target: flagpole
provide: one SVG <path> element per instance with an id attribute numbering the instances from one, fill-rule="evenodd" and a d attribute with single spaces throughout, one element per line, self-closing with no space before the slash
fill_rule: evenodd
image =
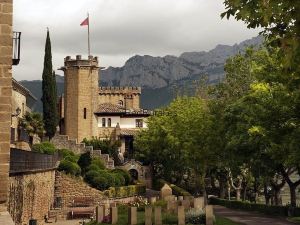
<path id="1" fill-rule="evenodd" d="M 89 25 L 90 27 L 89 13 L 87 14 L 88 18 L 88 58 L 90 55 L 90 32 Z"/>

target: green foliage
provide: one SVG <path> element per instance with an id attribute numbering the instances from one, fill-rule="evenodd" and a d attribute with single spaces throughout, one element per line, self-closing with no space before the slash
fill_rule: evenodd
<path id="1" fill-rule="evenodd" d="M 53 137 L 56 131 L 56 127 L 58 123 L 57 106 L 57 100 L 56 85 L 55 74 L 53 74 L 52 63 L 51 43 L 49 34 L 49 30 L 48 29 L 47 34 L 45 47 L 44 66 L 42 78 L 42 88 L 43 92 L 42 96 L 43 108 L 43 117 L 46 133 L 46 134 L 49 138 Z"/>
<path id="2" fill-rule="evenodd" d="M 281 48 L 284 58 L 283 63 L 288 67 L 294 68 L 299 74 L 300 50 L 300 25 L 299 20 L 300 2 L 291 0 L 274 0 L 270 1 L 252 0 L 248 1 L 242 0 L 225 0 L 224 3 L 226 7 L 226 11 L 220 15 L 223 17 L 227 17 L 234 16 L 236 20 L 241 20 L 245 22 L 249 28 L 263 27 L 263 33 L 267 38 L 272 46 Z"/>
<path id="3" fill-rule="evenodd" d="M 75 176 L 79 176 L 81 174 L 81 170 L 77 163 L 75 162 L 70 161 L 66 159 L 65 159 L 61 161 L 58 168 L 59 171 L 63 171 L 68 174 L 74 175 Z"/>
<path id="4" fill-rule="evenodd" d="M 128 171 L 121 169 L 117 169 L 119 168 L 115 169 L 110 172 L 115 173 L 122 175 L 124 179 L 124 185 L 128 185 L 132 183 L 132 180 L 130 175 Z"/>
<path id="5" fill-rule="evenodd" d="M 36 112 L 31 112 L 33 113 L 26 112 L 26 113 L 23 118 L 22 117 L 19 121 L 19 127 L 23 128 L 26 131 L 30 138 L 30 144 L 32 144 L 33 136 L 35 135 L 39 135 L 37 136 L 42 137 L 45 131 L 44 132 L 44 127 L 42 115 L 41 114 Z"/>
<path id="6" fill-rule="evenodd" d="M 87 171 L 87 169 L 90 165 L 92 161 L 91 154 L 90 152 L 86 152 L 86 153 L 81 154 L 79 160 L 78 159 L 78 164 L 81 168 L 82 175 L 86 175 L 85 174 Z"/>
<path id="7" fill-rule="evenodd" d="M 154 189 L 159 190 L 165 185 L 163 184 L 168 184 L 171 188 L 172 189 L 172 193 L 177 196 L 191 196 L 191 194 L 187 191 L 182 188 L 177 186 L 178 185 L 172 184 L 171 184 L 162 179 L 158 179 L 154 181 Z"/>
<path id="8" fill-rule="evenodd" d="M 86 146 L 93 146 L 93 149 L 98 150 L 96 149 L 100 149 L 102 154 L 110 154 L 111 156 L 115 154 L 120 146 L 120 142 L 118 141 L 114 141 L 110 139 L 101 139 L 97 137 L 92 137 L 92 139 L 88 139 L 84 138 L 82 142 L 86 144 Z"/>
<path id="9" fill-rule="evenodd" d="M 52 143 L 48 142 L 41 142 L 43 143 L 35 144 L 32 146 L 32 151 L 46 154 L 54 154 L 56 150 L 55 147 Z"/>
<path id="10" fill-rule="evenodd" d="M 104 170 L 105 168 L 104 162 L 100 159 L 100 158 L 96 157 L 92 159 L 91 164 L 92 165 L 96 166 L 99 170 Z"/>
<path id="11" fill-rule="evenodd" d="M 128 185 L 130 186 L 114 187 L 110 187 L 105 193 L 107 197 L 112 198 L 121 198 L 134 196 L 139 195 L 144 195 L 146 191 L 146 186 L 144 185 Z"/>

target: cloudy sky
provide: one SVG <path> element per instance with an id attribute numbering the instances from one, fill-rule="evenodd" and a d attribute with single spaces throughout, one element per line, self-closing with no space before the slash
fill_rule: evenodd
<path id="1" fill-rule="evenodd" d="M 223 0 L 80 0 L 14 0 L 14 31 L 22 31 L 21 50 L 21 60 L 19 65 L 14 67 L 14 77 L 18 80 L 25 80 L 41 79 L 43 67 L 44 47 L 46 35 L 46 28 L 49 27 L 52 46 L 53 68 L 57 69 L 62 66 L 64 57 L 68 55 L 75 57 L 78 53 L 87 56 L 87 26 L 78 26 L 90 12 L 91 53 L 100 57 L 100 64 L 105 67 L 112 66 L 122 66 L 129 57 L 137 54 L 144 55 L 163 56 L 168 54 L 179 55 L 183 52 L 192 51 L 210 50 L 218 44 L 234 44 L 257 35 L 259 30 L 249 30 L 243 22 L 238 22 L 233 19 L 229 20 L 220 18 L 220 13 L 224 11 Z M 59 75 L 62 71 L 56 71 Z"/>

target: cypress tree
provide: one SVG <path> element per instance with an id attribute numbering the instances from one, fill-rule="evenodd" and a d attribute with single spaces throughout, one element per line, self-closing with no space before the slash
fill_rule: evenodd
<path id="1" fill-rule="evenodd" d="M 57 106 L 57 101 L 56 86 L 55 75 L 53 74 L 52 65 L 51 40 L 50 42 L 50 38 L 49 31 L 47 28 L 47 34 L 45 47 L 44 66 L 42 78 L 42 99 L 41 99 L 43 103 L 43 118 L 46 134 L 50 139 L 54 136 L 56 131 L 56 127 L 58 123 Z"/>

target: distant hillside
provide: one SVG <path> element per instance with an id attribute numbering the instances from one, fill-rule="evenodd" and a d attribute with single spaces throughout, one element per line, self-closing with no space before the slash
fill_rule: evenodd
<path id="1" fill-rule="evenodd" d="M 216 83 L 223 79 L 224 75 L 224 66 L 226 59 L 239 53 L 244 51 L 247 46 L 259 46 L 262 42 L 262 37 L 259 36 L 231 46 L 227 45 L 218 45 L 213 49 L 209 51 L 191 52 L 182 53 L 179 57 L 169 55 L 162 57 L 155 57 L 147 55 L 143 56 L 136 55 L 128 59 L 123 67 L 110 67 L 105 70 L 101 70 L 100 78 L 102 86 L 142 86 L 141 106 L 144 108 L 153 109 L 168 104 L 174 97 L 176 92 L 179 90 L 191 93 L 194 89 L 194 83 L 204 75 L 208 77 L 210 83 Z M 36 80 L 32 81 L 21 81 L 21 83 L 31 91 L 39 100 L 36 107 L 36 111 L 42 111 L 42 104 L 40 100 L 42 87 L 41 81 Z M 56 75 L 58 95 L 62 94 L 64 86 L 63 83 L 64 81 L 62 76 Z"/>

